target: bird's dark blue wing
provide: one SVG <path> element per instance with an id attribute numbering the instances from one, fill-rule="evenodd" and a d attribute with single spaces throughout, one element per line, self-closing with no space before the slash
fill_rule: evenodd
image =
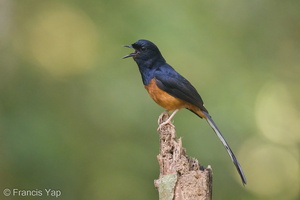
<path id="1" fill-rule="evenodd" d="M 178 73 L 170 66 L 167 64 L 163 65 L 165 66 L 159 68 L 155 73 L 154 75 L 158 87 L 172 96 L 178 98 L 198 107 L 202 110 L 207 112 L 206 108 L 203 105 L 203 101 L 202 99 L 195 88 L 193 87 L 191 83 Z"/>

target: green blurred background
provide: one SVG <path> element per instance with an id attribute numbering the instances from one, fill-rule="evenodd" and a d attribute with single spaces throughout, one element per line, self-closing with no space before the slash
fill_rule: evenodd
<path id="1" fill-rule="evenodd" d="M 159 150 L 156 119 L 163 110 L 152 101 L 143 87 L 137 67 L 132 59 L 122 60 L 121 56 L 128 55 L 132 51 L 120 45 L 132 43 L 139 39 L 148 39 L 157 44 L 168 62 L 193 83 L 202 96 L 208 109 L 239 159 L 249 182 L 244 188 L 224 148 L 205 121 L 185 110 L 180 111 L 175 118 L 177 134 L 183 137 L 183 144 L 189 156 L 196 157 L 203 166 L 211 165 L 213 169 L 213 199 L 262 200 L 299 200 L 300 98 L 300 0 L 239 1 L 235 0 L 151 1 L 59 0 L 26 0 L 22 1 L 0 0 L 0 9 L 0 181 L 1 199 L 20 199 L 20 197 L 6 197 L 1 193 L 5 188 L 35 190 L 54 189 L 62 191 L 61 199 L 107 199 L 111 200 L 128 199 L 135 200 L 159 198 L 153 182 L 160 175 L 156 156 Z M 54 199 L 47 197 L 44 192 L 43 199 Z"/>

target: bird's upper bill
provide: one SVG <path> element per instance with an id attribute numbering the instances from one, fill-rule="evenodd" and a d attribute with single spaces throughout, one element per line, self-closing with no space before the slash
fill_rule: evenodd
<path id="1" fill-rule="evenodd" d="M 125 47 L 131 48 L 136 50 L 134 52 L 123 57 L 121 58 L 124 59 L 130 57 L 135 57 L 138 53 L 138 51 L 131 45 L 122 45 Z"/>

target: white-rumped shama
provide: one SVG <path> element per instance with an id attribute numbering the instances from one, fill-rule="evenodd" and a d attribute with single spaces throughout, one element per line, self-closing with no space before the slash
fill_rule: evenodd
<path id="1" fill-rule="evenodd" d="M 167 64 L 157 46 L 148 40 L 139 40 L 131 45 L 123 45 L 135 50 L 134 52 L 122 58 L 134 57 L 133 58 L 137 64 L 142 77 L 143 84 L 151 97 L 156 103 L 166 109 L 166 111 L 174 111 L 167 121 L 163 123 L 169 123 L 178 110 L 182 108 L 185 108 L 191 111 L 200 117 L 206 119 L 208 123 L 221 141 L 232 160 L 242 180 L 243 184 L 246 184 L 246 178 L 240 165 L 231 149 L 204 106 L 203 101 L 197 91 L 190 82 L 173 69 L 169 64 Z"/>

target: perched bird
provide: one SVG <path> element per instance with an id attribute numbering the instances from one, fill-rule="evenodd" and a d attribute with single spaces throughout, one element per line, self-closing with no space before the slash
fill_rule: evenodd
<path id="1" fill-rule="evenodd" d="M 134 49 L 134 52 L 123 57 L 124 58 L 132 57 L 137 64 L 140 72 L 145 89 L 147 90 L 151 98 L 159 105 L 166 109 L 166 111 L 174 111 L 165 123 L 169 123 L 179 109 L 186 108 L 201 118 L 206 119 L 208 123 L 221 141 L 232 160 L 242 180 L 243 184 L 246 184 L 246 178 L 239 163 L 231 149 L 204 106 L 203 101 L 197 91 L 190 82 L 177 72 L 168 64 L 166 62 L 157 46 L 148 40 L 139 40 L 133 44 L 124 46 Z"/>

